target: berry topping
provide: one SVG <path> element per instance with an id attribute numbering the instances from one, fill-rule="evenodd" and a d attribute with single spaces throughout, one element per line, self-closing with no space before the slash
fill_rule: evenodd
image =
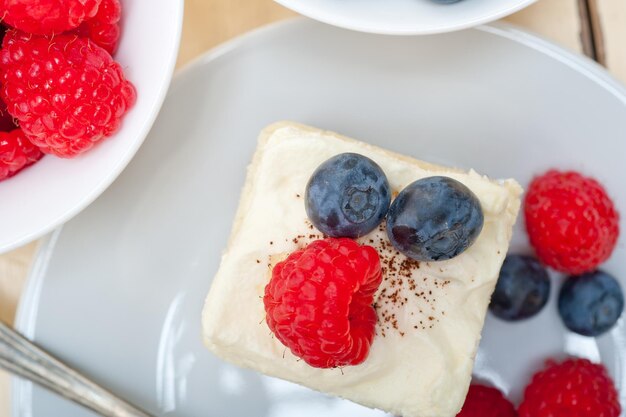
<path id="1" fill-rule="evenodd" d="M 281 343 L 290 349 L 292 353 L 313 367 L 330 368 L 361 364 L 367 357 L 374 337 L 377 316 L 373 306 L 373 297 L 381 282 L 382 276 L 379 257 L 375 249 L 369 246 L 361 246 L 353 240 L 345 238 L 329 238 L 312 242 L 305 248 L 292 253 L 286 260 L 277 264 L 273 269 L 271 279 L 265 289 L 264 302 L 267 324 Z"/>
<path id="2" fill-rule="evenodd" d="M 122 8 L 119 0 L 102 0 L 97 13 L 94 17 L 84 22 L 76 29 L 76 33 L 80 36 L 87 37 L 99 46 L 103 48 L 113 56 L 116 51 L 121 33 L 119 22 L 121 18 Z"/>
<path id="3" fill-rule="evenodd" d="M 624 306 L 624 297 L 620 286 L 616 279 L 602 271 L 594 272 L 568 278 L 564 283 L 559 294 L 558 307 L 559 313 L 566 327 L 572 331 L 585 336 L 598 336 L 609 330 L 616 322 L 622 313 Z"/>
<path id="4" fill-rule="evenodd" d="M 134 87 L 126 80 L 121 67 L 108 53 L 88 39 L 78 38 L 74 35 L 60 35 L 51 40 L 10 30 L 5 37 L 0 55 L 0 81 L 2 85 L 0 92 L 10 113 L 16 118 L 27 137 L 44 152 L 63 157 L 73 157 L 89 149 L 96 143 L 116 132 L 124 115 L 135 102 L 136 94 Z"/>
<path id="5" fill-rule="evenodd" d="M 494 388 L 476 384 L 472 384 L 469 389 L 464 405 L 457 417 L 516 417 L 517 415 L 514 407 L 503 395 L 500 391 Z"/>
<path id="6" fill-rule="evenodd" d="M 468 249 L 475 241 L 483 227 L 484 218 L 480 203 L 472 191 L 460 182 L 448 177 L 437 176 L 422 179 L 414 182 L 401 191 L 390 207 L 387 218 L 387 232 L 390 240 L 396 248 L 410 258 L 420 261 L 435 261 L 451 259 Z"/>
<path id="7" fill-rule="evenodd" d="M 372 160 L 362 155 L 351 153 L 345 153 L 334 156 L 319 166 L 313 174 L 306 187 L 305 204 L 307 214 L 314 226 L 327 236 L 356 238 L 367 234 L 380 224 L 387 212 L 391 199 L 389 183 L 386 176 L 380 167 Z"/>
<path id="8" fill-rule="evenodd" d="M 6 105 L 0 97 L 0 132 L 10 132 L 18 127 L 15 122 L 13 116 L 9 113 Z M 0 44 L 2 41 L 6 33 L 7 29 L 6 27 L 0 26 Z"/>
<path id="9" fill-rule="evenodd" d="M 41 151 L 25 137 L 22 131 L 18 128 L 10 132 L 0 132 L 0 181 L 12 176 L 24 168 L 38 161 L 43 155 Z"/>
<path id="10" fill-rule="evenodd" d="M 77 27 L 84 21 L 95 16 L 101 0 L 0 0 L 0 13 L 3 17 L 3 22 L 25 32 L 41 35 L 51 35 L 58 34 Z"/>
<path id="11" fill-rule="evenodd" d="M 523 401 L 518 410 L 521 417 L 619 417 L 621 410 L 617 392 L 605 368 L 601 365 L 592 363 L 585 359 L 569 359 L 560 364 L 550 361 L 546 364 L 546 368 L 534 375 L 530 384 L 526 387 Z"/>
<path id="12" fill-rule="evenodd" d="M 561 172 L 552 170 L 534 179 L 530 185 L 525 200 L 525 213 L 526 225 L 530 240 L 536 251 L 537 255 L 542 262 L 560 271 L 575 275 L 594 270 L 603 262 L 609 258 L 616 244 L 619 233 L 619 216 L 605 190 L 597 181 L 574 172 Z"/>
<path id="13" fill-rule="evenodd" d="M 550 292 L 550 281 L 547 271 L 536 259 L 529 256 L 519 255 L 508 255 L 505 260 L 500 271 L 499 278 L 489 306 L 492 313 L 503 320 L 514 321 L 528 318 L 538 313 L 547 303 Z"/>
<path id="14" fill-rule="evenodd" d="M 19 127 L 16 125 L 12 115 L 8 111 L 5 103 L 0 99 L 0 132 L 9 132 Z"/>

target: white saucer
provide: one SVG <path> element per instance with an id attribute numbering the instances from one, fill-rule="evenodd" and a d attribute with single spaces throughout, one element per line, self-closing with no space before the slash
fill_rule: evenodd
<path id="1" fill-rule="evenodd" d="M 238 417 L 379 416 L 384 414 L 220 362 L 202 347 L 200 339 L 200 310 L 228 234 L 244 176 L 260 128 L 274 121 L 288 119 L 322 127 L 427 160 L 476 169 L 495 177 L 515 177 L 525 185 L 532 175 L 551 167 L 574 168 L 595 176 L 606 185 L 621 210 L 626 213 L 626 164 L 626 91 L 596 65 L 514 28 L 491 26 L 434 37 L 393 38 L 356 33 L 301 19 L 260 30 L 227 44 L 206 55 L 178 75 L 149 138 L 123 175 L 90 207 L 49 238 L 40 253 L 19 311 L 18 328 L 66 361 L 132 401 L 160 415 L 183 417 Z M 577 337 L 565 332 L 552 301 L 538 317 L 512 326 L 489 317 L 477 361 L 476 375 L 491 381 L 517 401 L 529 375 L 548 355 L 578 354 L 605 362 L 624 394 L 626 335 L 623 323 L 599 340 Z M 13 417 L 86 416 L 92 415 L 26 382 L 15 380 Z M 626 279 L 626 250 L 623 238 L 606 270 Z M 526 237 L 518 226 L 514 249 L 526 249 Z"/>
<path id="2" fill-rule="evenodd" d="M 449 32 L 464 29 L 503 18 L 532 4 L 537 0 L 462 0 L 453 4 L 442 4 L 434 0 L 274 0 L 277 2 L 301 14 L 320 21 L 340 27 L 365 32 L 394 35 L 419 35 Z"/>

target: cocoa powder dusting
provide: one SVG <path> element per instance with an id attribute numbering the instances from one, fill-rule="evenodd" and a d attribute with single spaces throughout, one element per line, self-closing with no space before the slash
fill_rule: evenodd
<path id="1" fill-rule="evenodd" d="M 425 275 L 420 281 L 415 275 L 421 266 L 420 262 L 409 258 L 400 253 L 389 241 L 386 234 L 386 226 L 384 222 L 377 227 L 379 232 L 360 242 L 364 244 L 368 244 L 376 248 L 380 258 L 383 281 L 372 307 L 377 311 L 379 320 L 376 329 L 376 335 L 387 337 L 388 332 L 396 332 L 402 337 L 406 335 L 408 331 L 418 331 L 432 329 L 435 323 L 440 321 L 436 318 L 436 302 L 437 298 L 444 295 L 443 289 L 452 282 L 448 280 L 443 281 L 438 279 L 429 280 Z M 306 226 L 311 233 L 299 235 L 292 238 L 291 242 L 299 248 L 303 248 L 314 240 L 322 239 L 327 237 L 317 231 L 310 222 L 306 220 Z M 438 291 L 433 294 L 433 287 Z M 442 310 L 441 317 L 446 314 Z M 274 241 L 268 243 L 273 246 Z M 261 264 L 261 259 L 256 261 Z M 268 267 L 272 267 L 271 262 Z M 423 312 L 428 311 L 428 315 Z"/>
<path id="2" fill-rule="evenodd" d="M 432 328 L 434 323 L 438 322 L 436 313 L 437 299 L 444 295 L 441 291 L 449 282 L 422 276 L 420 280 L 415 276 L 421 265 L 419 261 L 411 259 L 400 253 L 389 241 L 386 235 L 386 225 L 382 224 L 377 228 L 380 233 L 368 237 L 365 241 L 376 248 L 380 258 L 383 281 L 373 306 L 376 310 L 379 318 L 377 333 L 384 337 L 391 331 L 396 331 L 400 336 L 404 336 L 409 331 L 426 330 Z"/>

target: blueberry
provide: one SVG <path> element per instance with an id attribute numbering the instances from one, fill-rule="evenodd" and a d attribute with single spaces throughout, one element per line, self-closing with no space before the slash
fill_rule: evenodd
<path id="1" fill-rule="evenodd" d="M 550 292 L 550 280 L 546 269 L 533 257 L 521 255 L 508 255 L 503 263 L 495 290 L 492 296 L 491 303 L 489 307 L 492 313 L 503 320 L 512 321 L 525 319 L 535 315 L 546 305 Z"/>
<path id="2" fill-rule="evenodd" d="M 456 3 L 462 1 L 460 0 L 431 0 L 435 3 L 444 4 L 451 4 Z"/>
<path id="3" fill-rule="evenodd" d="M 390 240 L 397 249 L 410 258 L 420 261 L 436 261 L 450 259 L 460 254 L 472 245 L 482 230 L 484 219 L 479 200 L 465 185 L 449 177 L 437 176 L 422 179 L 414 182 L 401 191 L 390 207 L 387 220 L 387 232 Z"/>
<path id="4" fill-rule="evenodd" d="M 577 276 L 569 277 L 563 285 L 560 291 L 558 303 L 559 313 L 566 327 L 573 332 L 586 336 L 597 336 L 607 331 L 616 323 L 624 308 L 624 299 L 620 285 L 614 277 L 602 271 L 597 271 Z"/>
<path id="5" fill-rule="evenodd" d="M 389 183 L 386 176 L 380 167 L 373 161 L 365 156 L 353 153 L 344 153 L 335 156 L 326 161 L 317 168 L 310 179 L 306 187 L 305 206 L 307 214 L 314 226 L 327 236 L 356 238 L 365 235 L 377 227 L 384 218 L 388 210 L 391 198 Z"/>

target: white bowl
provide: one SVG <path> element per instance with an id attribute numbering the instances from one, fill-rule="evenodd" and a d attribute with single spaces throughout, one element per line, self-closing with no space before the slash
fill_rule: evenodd
<path id="1" fill-rule="evenodd" d="M 169 86 L 176 61 L 182 28 L 183 0 L 123 0 L 123 30 L 121 44 L 115 58 L 124 66 L 127 77 L 135 84 L 138 95 L 136 104 L 124 118 L 119 132 L 101 143 L 85 154 L 69 161 L 49 156 L 10 179 L 0 182 L 0 254 L 40 237 L 77 214 L 97 198 L 117 177 L 135 154 L 149 131 L 159 111 Z"/>
<path id="2" fill-rule="evenodd" d="M 507 16 L 535 2 L 537 0 L 464 0 L 451 4 L 439 4 L 432 0 L 274 0 L 277 2 L 301 14 L 320 21 L 337 26 L 358 31 L 394 35 L 430 34 L 454 31 L 471 27 Z"/>

